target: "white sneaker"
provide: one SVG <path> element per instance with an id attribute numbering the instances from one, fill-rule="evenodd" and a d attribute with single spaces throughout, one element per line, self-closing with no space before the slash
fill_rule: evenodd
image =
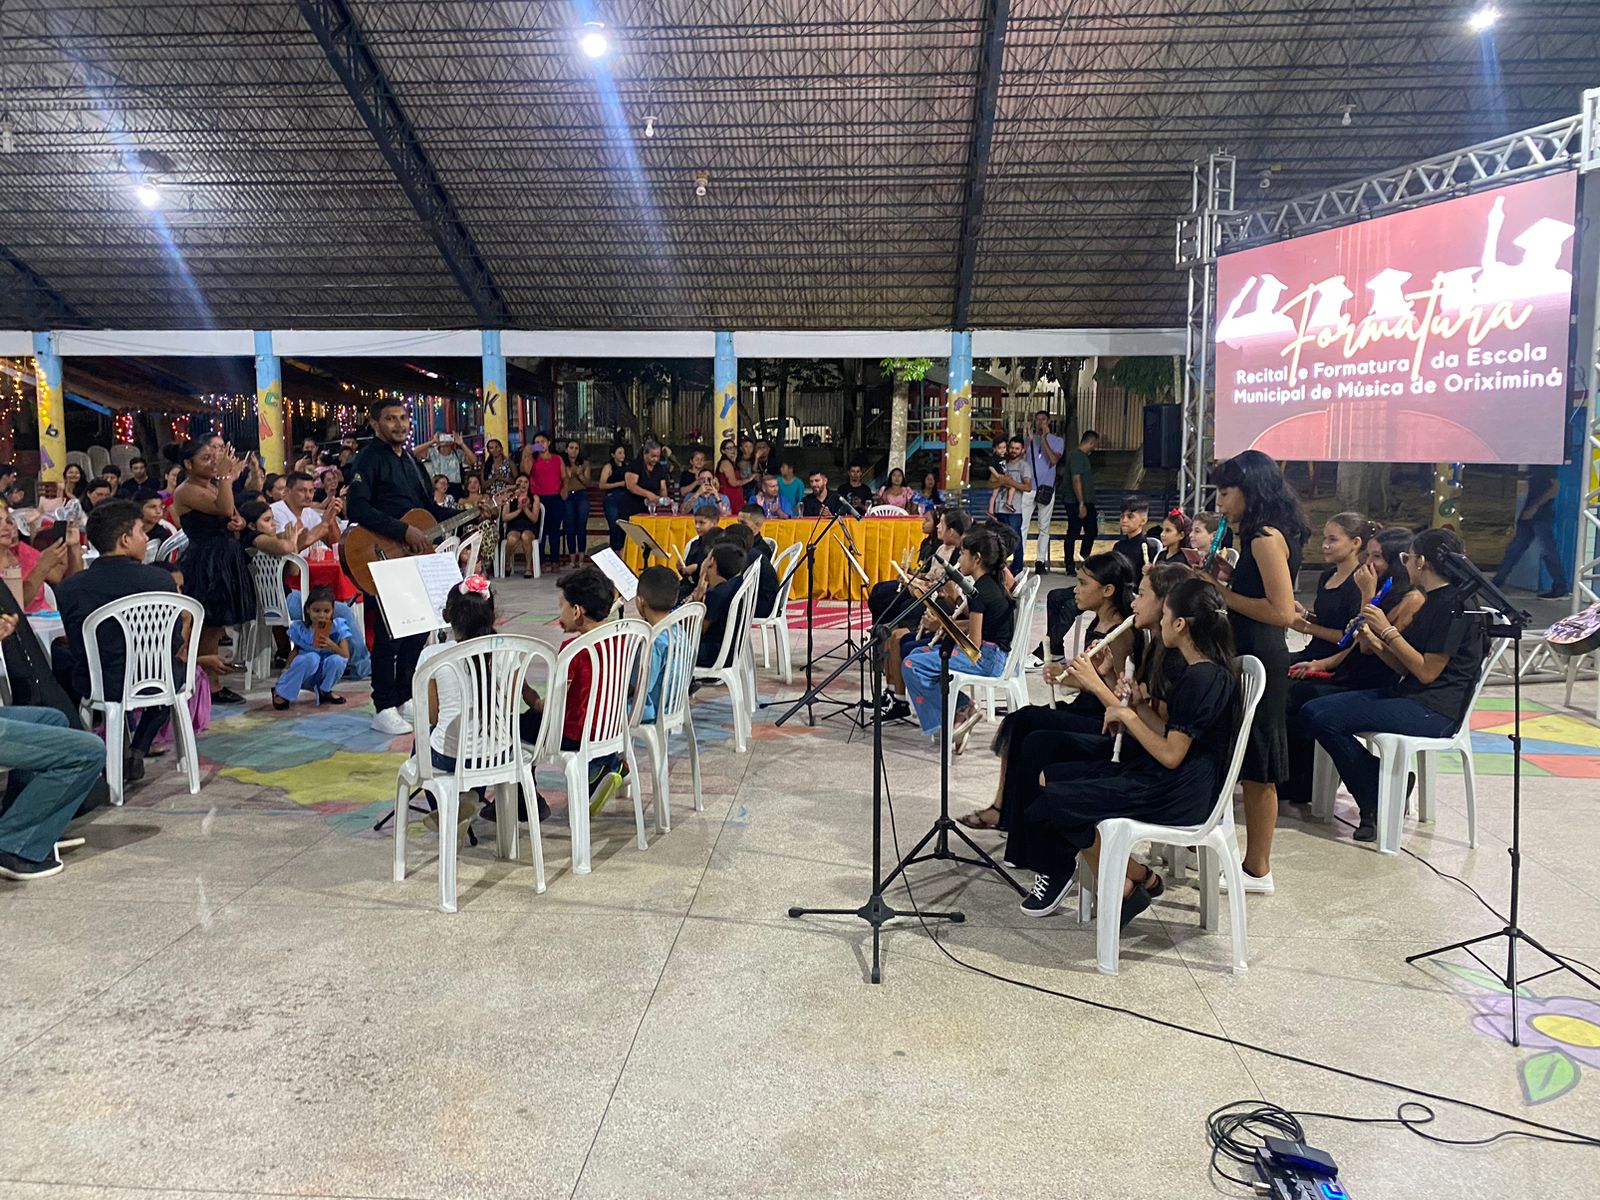
<path id="1" fill-rule="evenodd" d="M 409 725 L 414 719 L 414 705 L 412 700 L 407 700 L 401 707 L 399 711 L 402 717 Z"/>
<path id="2" fill-rule="evenodd" d="M 1244 885 L 1244 890 L 1247 895 L 1252 894 L 1272 895 L 1276 891 L 1272 873 L 1270 871 L 1260 878 L 1243 871 Z M 1224 873 L 1220 877 L 1219 884 L 1220 890 L 1224 893 L 1228 892 L 1227 877 Z"/>
<path id="3" fill-rule="evenodd" d="M 389 736 L 398 736 L 412 732 L 412 724 L 403 717 L 400 709 L 390 708 L 378 712 L 371 721 L 371 728 Z"/>

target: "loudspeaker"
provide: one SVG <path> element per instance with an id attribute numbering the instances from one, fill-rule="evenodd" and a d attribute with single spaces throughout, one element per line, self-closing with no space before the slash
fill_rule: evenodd
<path id="1" fill-rule="evenodd" d="M 1181 406 L 1173 404 L 1147 404 L 1143 410 L 1143 464 L 1146 469 L 1177 470 L 1181 465 L 1182 439 Z"/>

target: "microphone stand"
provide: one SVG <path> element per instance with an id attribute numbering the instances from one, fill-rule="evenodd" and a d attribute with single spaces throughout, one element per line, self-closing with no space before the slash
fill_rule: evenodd
<path id="1" fill-rule="evenodd" d="M 813 706 L 818 701 L 836 706 L 835 712 L 824 714 L 824 720 L 852 708 L 848 702 L 821 695 L 827 685 L 841 673 L 836 671 L 820 686 L 813 687 L 813 675 L 816 658 L 814 651 L 814 622 L 816 603 L 814 564 L 816 548 L 840 520 L 844 510 L 841 506 L 832 508 L 829 518 L 806 544 L 803 554 L 780 583 L 779 594 L 784 595 L 803 562 L 806 572 L 807 592 L 806 647 L 806 692 L 802 700 L 807 710 L 807 725 L 813 727 L 817 724 Z M 781 724 L 796 710 L 792 708 L 775 723 Z M 850 640 L 850 649 L 854 651 L 854 641 Z M 853 655 L 846 661 L 854 661 Z"/>
<path id="2" fill-rule="evenodd" d="M 1478 593 L 1500 618 L 1487 626 L 1490 637 L 1510 639 L 1512 652 L 1513 730 L 1511 737 L 1513 761 L 1512 780 L 1513 819 L 1510 857 L 1510 902 L 1508 915 L 1501 929 L 1407 956 L 1407 964 L 1462 949 L 1504 984 L 1511 999 L 1511 1045 L 1520 1046 L 1519 996 L 1521 985 L 1564 970 L 1600 991 L 1600 983 L 1571 963 L 1548 950 L 1520 926 L 1521 818 L 1521 666 L 1520 645 L 1524 630 L 1533 619 L 1461 553 L 1446 555 L 1440 571 L 1469 596 Z M 1532 975 L 1520 975 L 1517 954 L 1519 942 L 1527 945 L 1556 965 Z M 1503 973 L 1480 956 L 1473 948 L 1505 938 L 1505 965 Z M 1462 720 L 1470 720 L 1470 711 Z"/>
<path id="3" fill-rule="evenodd" d="M 810 915 L 835 915 L 855 917 L 868 923 L 872 933 L 872 950 L 869 979 L 872 984 L 881 984 L 881 928 L 888 921 L 904 916 L 916 916 L 924 920 L 947 920 L 956 924 L 964 923 L 965 917 L 961 911 L 898 910 L 886 901 L 884 893 L 890 881 L 904 869 L 904 861 L 886 878 L 882 873 L 882 824 L 883 782 L 885 773 L 881 710 L 874 705 L 872 720 L 872 889 L 866 902 L 858 908 L 814 908 L 795 906 L 787 910 L 790 919 Z M 875 691 L 881 691 L 883 680 L 883 649 L 894 623 L 887 619 L 871 630 L 854 654 L 848 658 L 823 682 L 822 687 L 849 668 L 857 656 L 870 653 L 872 660 L 872 680 Z M 911 601 L 892 615 L 901 616 L 912 607 L 918 598 L 907 588 L 907 596 Z M 803 697 L 775 723 L 780 724 L 805 704 L 807 698 Z M 948 675 L 949 649 L 944 651 L 945 679 Z"/>

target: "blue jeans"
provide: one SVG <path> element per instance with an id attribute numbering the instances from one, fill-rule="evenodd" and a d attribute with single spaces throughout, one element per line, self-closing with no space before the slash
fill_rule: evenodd
<path id="1" fill-rule="evenodd" d="M 545 561 L 553 563 L 562 553 L 562 536 L 565 522 L 566 502 L 558 492 L 547 495 L 541 494 L 539 498 L 544 511 L 543 526 L 543 541 L 541 552 Z"/>
<path id="2" fill-rule="evenodd" d="M 0 818 L 0 849 L 36 863 L 54 858 L 54 845 L 72 819 L 106 763 L 106 746 L 97 735 L 71 728 L 67 717 L 57 709 L 38 707 L 0 707 L 0 766 L 9 769 L 22 787 L 14 802 Z"/>
<path id="3" fill-rule="evenodd" d="M 1355 799 L 1362 818 L 1373 819 L 1377 814 L 1379 783 L 1379 761 L 1354 734 L 1380 732 L 1423 737 L 1446 737 L 1455 732 L 1459 723 L 1410 698 L 1394 697 L 1386 688 L 1335 693 L 1308 702 L 1300 709 L 1300 718 L 1332 760 L 1341 779 Z"/>
<path id="4" fill-rule="evenodd" d="M 586 490 L 570 493 L 565 502 L 564 524 L 566 552 L 571 556 L 586 551 L 588 540 L 588 524 L 590 512 L 590 497 Z"/>
<path id="5" fill-rule="evenodd" d="M 903 676 L 909 697 L 923 733 L 928 736 L 937 733 L 942 724 L 943 710 L 940 700 L 939 679 L 941 668 L 941 653 L 937 646 L 925 646 L 911 652 L 903 661 Z M 951 655 L 951 671 L 993 677 L 999 676 L 1004 668 L 1008 652 L 993 643 L 984 642 L 976 664 L 960 649 Z"/>
<path id="6" fill-rule="evenodd" d="M 1554 538 L 1554 513 L 1548 504 L 1531 518 L 1517 521 L 1513 538 L 1493 576 L 1494 582 L 1501 586 L 1531 546 L 1536 547 L 1542 569 L 1550 577 L 1552 589 L 1559 591 L 1567 590 L 1567 581 Z"/>
<path id="7" fill-rule="evenodd" d="M 603 511 L 608 533 L 609 546 L 615 552 L 621 555 L 626 544 L 626 537 L 619 525 L 621 496 L 617 490 L 608 490 L 604 493 Z"/>
<path id="8" fill-rule="evenodd" d="M 996 513 L 997 519 L 1011 529 L 1016 535 L 1016 548 L 1012 559 L 1011 568 L 1014 574 L 1020 572 L 1023 567 L 1025 543 L 1022 534 L 1022 513 Z"/>
<path id="9" fill-rule="evenodd" d="M 351 638 L 351 653 L 344 675 L 350 679 L 361 680 L 370 678 L 372 674 L 371 663 L 371 653 L 364 638 L 359 635 Z M 334 605 L 334 616 L 345 621 L 353 631 L 359 628 L 350 606 L 343 602 L 336 601 Z M 298 621 L 303 619 L 298 589 L 288 593 L 288 614 L 291 620 Z"/>

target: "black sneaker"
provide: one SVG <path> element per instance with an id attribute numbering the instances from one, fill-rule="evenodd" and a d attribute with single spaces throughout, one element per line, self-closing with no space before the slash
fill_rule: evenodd
<path id="1" fill-rule="evenodd" d="M 60 873 L 64 869 L 62 863 L 56 858 L 39 861 L 29 860 L 5 851 L 0 851 L 0 878 L 22 881 L 27 881 L 49 877 Z"/>
<path id="2" fill-rule="evenodd" d="M 1050 565 L 1043 563 L 1038 563 L 1035 567 L 1036 574 L 1041 575 L 1045 575 L 1050 574 L 1051 570 Z"/>
<path id="3" fill-rule="evenodd" d="M 1537 598 L 1545 600 L 1558 600 L 1570 598 L 1571 594 L 1570 590 L 1552 589 L 1550 591 L 1539 593 Z"/>
<path id="4" fill-rule="evenodd" d="M 1026 915 L 1037 917 L 1047 916 L 1055 912 L 1062 902 L 1072 878 L 1070 873 L 1054 881 L 1047 874 L 1037 874 L 1031 893 L 1025 897 L 1020 906 L 1022 912 Z"/>
<path id="5" fill-rule="evenodd" d="M 895 697 L 892 703 L 883 713 L 883 721 L 896 721 L 909 719 L 912 715 L 911 705 L 901 697 Z"/>
<path id="6" fill-rule="evenodd" d="M 144 780 L 146 773 L 146 769 L 143 755 L 135 752 L 129 754 L 125 757 L 123 769 L 123 780 L 125 784 L 138 782 Z"/>
<path id="7" fill-rule="evenodd" d="M 1375 822 L 1375 818 L 1363 816 L 1352 835 L 1354 841 L 1370 843 L 1377 841 L 1377 832 Z"/>
<path id="8" fill-rule="evenodd" d="M 220 704 L 241 704 L 246 702 L 246 697 L 229 687 L 224 686 L 212 693 L 212 702 Z"/>

